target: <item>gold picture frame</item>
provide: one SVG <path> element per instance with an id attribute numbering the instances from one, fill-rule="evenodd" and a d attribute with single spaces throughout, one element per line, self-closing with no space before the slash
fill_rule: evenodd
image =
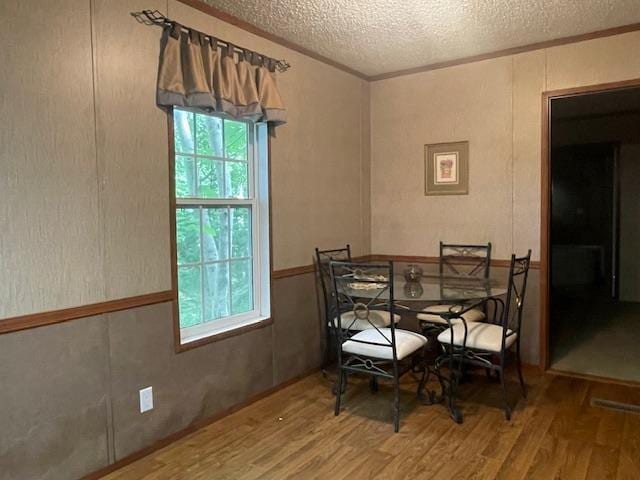
<path id="1" fill-rule="evenodd" d="M 467 195 L 469 187 L 469 141 L 461 141 L 459 142 L 454 142 L 431 144 L 425 145 L 425 195 Z"/>

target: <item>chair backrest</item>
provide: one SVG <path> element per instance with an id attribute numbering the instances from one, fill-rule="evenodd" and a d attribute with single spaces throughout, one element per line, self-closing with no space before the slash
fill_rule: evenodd
<path id="1" fill-rule="evenodd" d="M 446 244 L 440 241 L 440 257 L 439 266 L 441 275 L 470 276 L 484 278 L 489 278 L 490 272 L 491 252 L 492 246 L 490 242 L 485 245 L 472 245 Z"/>
<path id="2" fill-rule="evenodd" d="M 330 265 L 333 290 L 336 304 L 338 328 L 337 327 L 339 345 L 341 345 L 345 336 L 351 337 L 351 341 L 389 348 L 392 350 L 393 360 L 396 361 L 395 322 L 391 320 L 388 332 L 382 332 L 379 327 L 379 323 L 371 318 L 371 311 L 380 311 L 389 312 L 390 318 L 394 317 L 393 263 L 367 264 L 360 263 L 331 261 Z M 353 339 L 349 333 L 350 325 L 357 321 L 367 321 L 370 325 L 369 329 L 375 329 L 379 334 L 375 341 L 364 341 Z M 353 315 L 343 315 L 349 312 Z"/>
<path id="3" fill-rule="evenodd" d="M 325 315 L 328 321 L 335 318 L 335 302 L 332 295 L 333 291 L 331 283 L 330 261 L 337 261 L 352 262 L 350 245 L 348 243 L 344 248 L 325 250 L 320 250 L 315 247 L 316 259 L 316 266 L 318 274 L 320 278 L 321 285 L 325 310 Z"/>
<path id="4" fill-rule="evenodd" d="M 503 333 L 503 347 L 504 345 L 504 339 L 508 334 L 507 330 L 520 335 L 522 319 L 531 255 L 531 249 L 526 256 L 517 258 L 514 253 L 511 258 L 509 274 L 508 287 L 502 319 Z"/>

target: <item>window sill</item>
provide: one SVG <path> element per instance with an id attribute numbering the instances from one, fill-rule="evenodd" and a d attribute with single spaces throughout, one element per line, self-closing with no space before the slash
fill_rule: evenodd
<path id="1" fill-rule="evenodd" d="M 180 353 L 186 351 L 205 345 L 237 336 L 272 325 L 273 321 L 271 317 L 267 317 L 265 318 L 259 318 L 249 323 L 239 326 L 232 327 L 228 329 L 198 338 L 195 338 L 182 343 L 178 333 L 176 340 L 181 343 L 176 344 L 176 353 Z"/>

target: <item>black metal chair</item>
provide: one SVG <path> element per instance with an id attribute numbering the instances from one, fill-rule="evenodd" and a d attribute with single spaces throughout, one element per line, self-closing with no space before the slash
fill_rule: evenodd
<path id="1" fill-rule="evenodd" d="M 323 327 L 325 334 L 325 343 L 324 347 L 322 369 L 324 373 L 333 360 L 332 349 L 336 342 L 334 332 L 334 327 L 336 315 L 335 304 L 331 282 L 331 275 L 329 263 L 332 261 L 341 261 L 352 262 L 350 243 L 343 248 L 326 250 L 322 250 L 315 248 L 317 274 L 320 280 L 323 298 L 323 310 L 324 316 L 323 323 Z"/>
<path id="2" fill-rule="evenodd" d="M 367 374 L 372 379 L 384 378 L 392 381 L 394 390 L 393 415 L 394 432 L 399 431 L 399 380 L 402 375 L 412 369 L 412 357 L 423 350 L 427 342 L 425 337 L 417 333 L 396 328 L 395 322 L 389 322 L 387 326 L 380 324 L 380 317 L 394 318 L 393 266 L 391 262 L 383 264 L 363 264 L 331 261 L 330 266 L 337 316 L 337 346 L 339 375 L 335 390 L 336 394 L 335 415 L 340 413 L 342 394 L 346 388 L 348 375 L 354 373 Z M 367 327 L 356 332 L 350 327 L 357 322 L 365 323 Z"/>
<path id="3" fill-rule="evenodd" d="M 531 249 L 526 256 L 518 258 L 513 254 L 511 258 L 508 285 L 505 301 L 498 300 L 496 304 L 500 311 L 495 315 L 496 323 L 468 322 L 464 319 L 465 310 L 459 312 L 454 308 L 445 318 L 449 325 L 447 329 L 439 334 L 437 338 L 443 347 L 444 352 L 436 361 L 436 368 L 443 390 L 443 394 L 448 397 L 449 407 L 453 417 L 458 422 L 462 422 L 462 414 L 454 407 L 456 385 L 462 373 L 462 364 L 476 366 L 497 372 L 501 383 L 506 418 L 510 421 L 511 413 L 506 392 L 505 368 L 509 351 L 515 345 L 516 362 L 520 385 L 524 397 L 526 397 L 526 387 L 522 373 L 520 352 L 522 317 L 531 255 Z M 442 376 L 441 367 L 448 366 L 448 380 Z"/>
<path id="4" fill-rule="evenodd" d="M 333 361 L 335 357 L 334 352 L 336 343 L 337 315 L 336 305 L 331 280 L 330 261 L 339 261 L 352 263 L 352 259 L 350 246 L 348 243 L 345 248 L 326 250 L 315 249 L 316 253 L 316 263 L 322 289 L 324 304 L 324 325 L 326 338 L 322 368 L 324 372 Z M 372 327 L 368 322 L 360 320 L 354 317 L 353 312 L 342 313 L 342 329 L 346 330 L 345 337 L 350 332 L 356 332 Z M 383 327 L 389 326 L 392 317 L 395 324 L 401 320 L 400 315 L 390 315 L 386 312 L 374 311 L 376 325 Z"/>
<path id="5" fill-rule="evenodd" d="M 484 278 L 489 279 L 492 246 L 490 242 L 485 245 L 468 245 L 446 244 L 440 241 L 439 273 L 442 276 Z M 447 313 L 453 305 L 448 303 L 427 306 L 417 317 L 423 329 L 434 326 L 442 328 L 447 327 L 447 322 L 443 319 L 442 314 Z M 486 309 L 483 304 L 481 308 L 472 308 L 464 313 L 464 319 L 468 322 L 478 322 L 486 319 Z"/>

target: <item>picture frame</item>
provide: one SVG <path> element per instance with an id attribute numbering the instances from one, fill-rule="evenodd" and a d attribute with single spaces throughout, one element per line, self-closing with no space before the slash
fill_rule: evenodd
<path id="1" fill-rule="evenodd" d="M 425 145 L 425 195 L 467 195 L 469 188 L 469 141 L 460 141 L 454 142 L 431 144 Z"/>

